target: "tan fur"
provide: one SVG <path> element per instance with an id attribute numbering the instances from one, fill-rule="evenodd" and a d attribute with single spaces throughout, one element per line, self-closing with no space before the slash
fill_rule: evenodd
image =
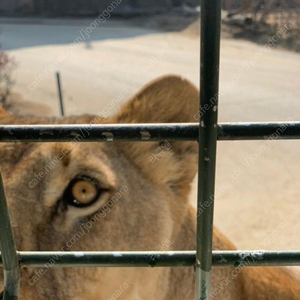
<path id="1" fill-rule="evenodd" d="M 63 250 L 67 251 L 184 250 L 195 250 L 195 212 L 190 205 L 188 199 L 191 182 L 197 171 L 197 142 L 170 142 L 171 148 L 162 152 L 158 161 L 151 162 L 149 158 L 162 144 L 158 142 L 132 143 L 87 143 L 58 143 L 50 143 L 0 144 L 0 161 L 18 251 L 52 251 Z M 22 272 L 21 291 L 20 300 L 80 300 L 105 300 L 109 299 L 132 300 L 171 300 L 195 299 L 194 268 L 46 268 L 43 276 L 41 269 L 24 268 Z M 186 80 L 175 76 L 162 77 L 147 86 L 125 105 L 121 109 L 117 115 L 101 123 L 194 122 L 193 116 L 198 112 L 198 90 Z M 211 298 L 224 300 L 261 299 L 267 300 L 300 299 L 300 289 L 299 284 L 286 269 L 282 268 L 214 268 Z M 62 195 L 69 183 L 76 175 L 84 175 L 98 180 L 105 191 L 94 204 L 86 208 L 80 208 L 62 205 Z M 0 108 L 0 124 L 75 123 L 95 123 L 100 119 L 89 115 L 75 117 L 55 118 L 22 117 L 9 114 Z M 214 234 L 214 248 L 221 250 L 236 249 L 221 233 L 216 230 Z M 95 214 L 101 210 L 102 214 L 88 231 L 70 246 L 70 242 L 81 228 L 82 224 L 87 224 Z M 58 160 L 50 171 L 33 185 L 33 180 L 39 172 L 44 172 L 48 165 L 60 153 L 64 152 L 70 145 L 71 149 L 63 158 Z M 108 211 L 103 211 L 107 204 L 125 186 L 126 190 Z M 34 277 L 39 279 L 33 284 Z M 3 284 L 0 277 L 0 289 Z"/>

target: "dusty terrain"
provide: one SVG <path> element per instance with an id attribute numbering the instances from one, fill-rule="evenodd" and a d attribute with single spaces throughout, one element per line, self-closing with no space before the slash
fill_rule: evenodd
<path id="1" fill-rule="evenodd" d="M 55 70 L 61 72 L 66 110 L 66 114 L 99 113 L 106 114 L 109 103 L 125 89 L 127 92 L 120 102 L 124 102 L 144 84 L 160 75 L 171 73 L 179 74 L 188 78 L 197 85 L 199 81 L 199 41 L 195 36 L 187 33 L 163 33 L 152 29 L 138 28 L 123 22 L 109 21 L 95 28 L 85 40 L 70 50 L 70 44 L 77 39 L 92 20 L 68 21 L 37 20 L 33 22 L 25 21 L 21 23 L 2 19 L 0 39 L 4 49 L 13 55 L 19 64 L 15 74 L 15 91 L 21 92 L 26 98 L 37 103 L 43 103 L 51 106 L 51 113 L 57 115 L 59 110 L 55 76 Z M 299 153 L 300 141 L 276 141 L 264 151 L 257 150 L 264 142 L 244 142 L 219 142 L 218 147 L 217 176 L 217 188 L 218 192 L 215 208 L 215 224 L 241 249 L 300 249 L 300 170 Z M 223 39 L 221 50 L 221 66 L 220 87 L 231 86 L 220 95 L 219 122 L 274 121 L 299 120 L 300 106 L 300 54 L 271 48 L 258 59 L 252 60 L 262 47 L 247 41 Z M 113 113 L 118 108 L 110 106 L 109 113 Z M 195 188 L 191 196 L 191 201 L 195 202 Z M 244 67 L 248 61 L 248 67 L 245 72 L 239 73 Z M 222 188 L 223 182 L 230 182 L 226 188 Z M 243 164 L 248 164 L 240 171 Z"/>

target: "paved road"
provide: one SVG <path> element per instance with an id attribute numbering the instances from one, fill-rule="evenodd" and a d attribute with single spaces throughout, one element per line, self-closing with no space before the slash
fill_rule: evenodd
<path id="1" fill-rule="evenodd" d="M 92 20 L 80 21 L 59 21 L 58 25 L 50 21 L 41 21 L 34 23 L 12 24 L 2 23 L 0 39 L 4 48 L 14 55 L 19 64 L 16 73 L 16 89 L 29 99 L 36 102 L 49 104 L 53 114 L 58 114 L 58 104 L 54 72 L 58 69 L 61 73 L 67 114 L 92 113 L 101 112 L 114 97 L 124 89 L 128 89 L 128 95 L 120 102 L 125 101 L 139 89 L 142 85 L 160 75 L 171 73 L 179 74 L 188 78 L 196 84 L 199 82 L 199 41 L 191 35 L 163 33 L 130 26 L 125 23 L 110 21 L 92 30 L 89 37 L 83 32 Z M 241 248 L 290 249 L 300 249 L 300 168 L 299 155 L 300 141 L 277 141 L 262 148 L 263 142 L 222 142 L 218 143 L 217 183 L 218 195 L 216 201 L 215 221 L 219 228 Z M 219 122 L 254 121 L 275 121 L 300 120 L 300 55 L 282 50 L 271 49 L 255 61 L 254 57 L 262 50 L 261 46 L 245 41 L 223 39 L 221 53 L 221 88 L 230 87 L 221 94 L 219 114 Z M 70 50 L 71 44 L 81 36 L 83 41 Z M 190 200 L 195 202 L 195 188 Z M 225 182 L 229 183 L 226 188 L 221 188 Z M 113 113 L 118 107 L 114 107 L 109 113 Z"/>

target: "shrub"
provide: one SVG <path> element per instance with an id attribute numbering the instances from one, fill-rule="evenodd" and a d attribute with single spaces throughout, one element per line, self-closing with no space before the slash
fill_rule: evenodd
<path id="1" fill-rule="evenodd" d="M 6 106 L 6 102 L 9 95 L 14 82 L 12 79 L 12 74 L 16 66 L 16 64 L 14 58 L 13 58 L 3 51 L 0 51 L 0 104 L 4 107 Z"/>

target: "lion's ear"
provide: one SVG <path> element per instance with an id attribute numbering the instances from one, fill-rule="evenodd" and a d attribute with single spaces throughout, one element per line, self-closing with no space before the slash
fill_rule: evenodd
<path id="1" fill-rule="evenodd" d="M 123 106 L 117 115 L 110 120 L 115 123 L 177 123 L 196 122 L 194 116 L 197 115 L 198 107 L 199 92 L 195 86 L 185 79 L 175 76 L 166 76 L 151 83 L 146 86 L 127 103 Z M 154 181 L 159 184 L 168 186 L 176 192 L 189 190 L 189 186 L 197 170 L 197 151 L 198 147 L 196 142 L 179 142 L 164 141 L 160 142 L 126 143 L 119 144 L 123 152 L 147 175 Z"/>
<path id="2" fill-rule="evenodd" d="M 117 115 L 115 116 L 116 122 L 121 123 L 164 123 L 191 122 L 195 122 L 194 116 L 198 110 L 199 93 L 196 87 L 187 80 L 178 76 L 172 76 L 174 75 L 160 78 L 148 84 L 127 103 L 123 106 Z"/>

